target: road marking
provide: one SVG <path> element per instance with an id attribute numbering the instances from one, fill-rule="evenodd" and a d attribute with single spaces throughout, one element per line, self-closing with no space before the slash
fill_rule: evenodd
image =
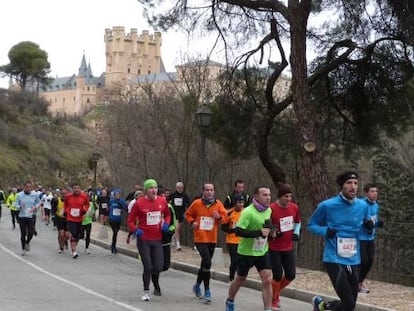
<path id="1" fill-rule="evenodd" d="M 96 292 L 90 289 L 71 281 L 49 272 L 25 259 L 21 256 L 16 254 L 10 250 L 0 243 L 0 247 L 7 253 L 17 259 L 30 266 L 34 268 L 40 272 L 66 284 L 70 285 L 87 293 L 115 304 L 129 310 L 136 311 L 143 311 L 142 309 L 136 308 L 132 306 L 122 302 L 116 300 Z"/>

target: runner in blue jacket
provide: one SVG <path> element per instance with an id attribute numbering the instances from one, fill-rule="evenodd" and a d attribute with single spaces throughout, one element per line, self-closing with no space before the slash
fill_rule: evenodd
<path id="1" fill-rule="evenodd" d="M 324 237 L 323 263 L 329 276 L 340 301 L 332 301 L 328 302 L 319 296 L 314 296 L 313 301 L 314 311 L 329 310 L 344 310 L 351 311 L 355 309 L 357 299 L 359 279 L 358 270 L 361 259 L 360 255 L 359 236 L 362 227 L 372 228 L 373 224 L 372 220 L 368 218 L 368 211 L 367 206 L 364 201 L 356 197 L 358 186 L 358 176 L 355 172 L 347 171 L 337 176 L 337 183 L 340 188 L 340 193 L 334 197 L 324 201 L 319 204 L 308 222 L 308 229 L 313 233 Z"/>
<path id="2" fill-rule="evenodd" d="M 374 260 L 375 252 L 375 242 L 376 228 L 382 228 L 385 224 L 378 218 L 379 210 L 379 206 L 377 202 L 378 193 L 378 189 L 376 185 L 372 183 L 369 183 L 364 186 L 364 192 L 365 196 L 364 201 L 367 205 L 368 209 L 368 217 L 372 220 L 374 224 L 374 228 L 370 229 L 365 227 L 365 226 L 361 228 L 360 237 L 360 241 L 361 263 L 359 275 L 359 293 L 369 293 L 369 290 L 363 283 L 366 277 L 372 266 Z"/>

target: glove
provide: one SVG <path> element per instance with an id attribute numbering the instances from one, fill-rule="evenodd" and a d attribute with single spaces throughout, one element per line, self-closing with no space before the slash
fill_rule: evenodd
<path id="1" fill-rule="evenodd" d="M 283 237 L 283 232 L 282 232 L 278 230 L 275 231 L 275 236 L 276 238 L 280 238 Z"/>
<path id="2" fill-rule="evenodd" d="M 374 223 L 373 221 L 369 219 L 370 220 L 364 220 L 364 222 L 363 223 L 367 230 L 367 232 L 370 236 L 373 233 Z"/>
<path id="3" fill-rule="evenodd" d="M 334 238 L 336 236 L 337 230 L 329 228 L 328 227 L 326 234 L 327 238 Z"/>
<path id="4" fill-rule="evenodd" d="M 297 234 L 293 234 L 293 241 L 299 241 L 300 240 L 300 236 Z"/>
<path id="5" fill-rule="evenodd" d="M 162 225 L 162 232 L 166 232 L 165 233 L 169 232 L 169 223 L 168 225 L 165 221 Z"/>
<path id="6" fill-rule="evenodd" d="M 368 230 L 372 230 L 374 227 L 374 222 L 370 219 L 366 220 L 365 219 L 363 223 L 364 225 Z"/>
<path id="7" fill-rule="evenodd" d="M 384 226 L 384 222 L 382 220 L 378 220 L 377 225 L 378 228 L 383 228 Z"/>
<path id="8" fill-rule="evenodd" d="M 135 232 L 135 234 L 137 238 L 141 238 L 142 237 L 144 233 L 142 229 L 138 228 L 137 229 Z"/>

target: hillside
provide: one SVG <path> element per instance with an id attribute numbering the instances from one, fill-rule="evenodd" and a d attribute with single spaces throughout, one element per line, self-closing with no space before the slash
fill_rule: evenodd
<path id="1" fill-rule="evenodd" d="M 25 180 L 29 179 L 44 186 L 61 186 L 75 180 L 79 181 L 86 186 L 90 185 L 93 172 L 93 166 L 90 159 L 95 146 L 95 138 L 93 134 L 87 127 L 81 118 L 52 118 L 47 112 L 47 103 L 34 95 L 0 89 L 0 186 L 5 189 L 9 187 L 22 184 Z"/>

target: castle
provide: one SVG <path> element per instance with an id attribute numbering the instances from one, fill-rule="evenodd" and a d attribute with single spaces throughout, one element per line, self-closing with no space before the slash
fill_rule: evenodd
<path id="1" fill-rule="evenodd" d="M 123 87 L 129 84 L 156 82 L 168 82 L 175 81 L 179 83 L 182 79 L 183 70 L 188 66 L 196 66 L 203 62 L 190 63 L 176 67 L 177 73 L 166 73 L 161 56 L 161 46 L 162 40 L 160 31 L 151 35 L 146 29 L 139 36 L 136 28 L 131 28 L 130 33 L 125 33 L 125 27 L 117 26 L 110 29 L 106 29 L 104 37 L 106 62 L 106 70 L 98 77 L 93 76 L 91 65 L 87 63 L 83 54 L 78 73 L 68 77 L 56 78 L 40 95 L 49 102 L 49 110 L 52 115 L 59 116 L 80 116 L 89 111 L 99 103 L 105 101 L 104 96 L 106 90 L 116 86 Z M 224 69 L 224 65 L 210 60 L 207 63 L 210 80 L 216 78 Z M 275 88 L 282 97 L 288 93 L 290 86 L 290 79 L 283 77 L 277 81 Z"/>
<path id="2" fill-rule="evenodd" d="M 72 116 L 81 115 L 88 111 L 101 101 L 104 93 L 105 89 L 119 85 L 124 85 L 131 79 L 137 78 L 141 76 L 165 72 L 165 69 L 161 57 L 161 46 L 162 40 L 160 32 L 156 32 L 151 36 L 146 29 L 139 35 L 136 28 L 131 28 L 130 33 L 125 33 L 125 27 L 117 26 L 110 29 L 106 29 L 104 37 L 106 62 L 106 70 L 98 77 L 93 76 L 91 65 L 86 63 L 85 54 L 82 58 L 78 73 L 68 77 L 56 78 L 46 89 L 41 92 L 41 96 L 49 102 L 49 111 L 56 116 Z"/>

